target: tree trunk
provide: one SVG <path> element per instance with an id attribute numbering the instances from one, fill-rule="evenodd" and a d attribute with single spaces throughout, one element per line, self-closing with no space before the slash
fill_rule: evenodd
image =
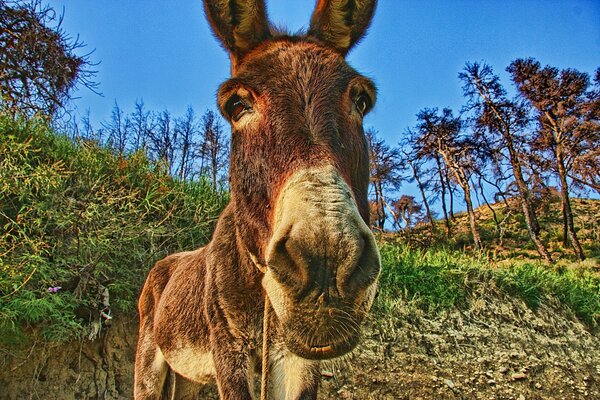
<path id="1" fill-rule="evenodd" d="M 445 172 L 447 187 L 448 185 L 448 190 L 450 201 L 449 208 L 449 212 L 450 220 L 454 221 L 455 220 L 455 216 L 453 211 L 454 209 L 454 191 L 450 182 L 450 181 L 447 169 Z"/>
<path id="2" fill-rule="evenodd" d="M 565 203 L 562 197 L 562 188 L 561 191 L 561 204 L 562 226 L 562 238 L 563 246 L 566 248 L 569 244 L 567 219 L 568 219 L 566 211 Z"/>
<path id="3" fill-rule="evenodd" d="M 539 236 L 540 229 L 538 220 L 531 199 L 531 194 L 523 176 L 522 168 L 512 141 L 512 137 L 509 131 L 505 128 L 503 135 L 509 154 L 509 158 L 519 193 L 526 223 L 529 234 L 539 254 L 544 260 L 546 264 L 550 265 L 553 261 L 551 256 Z"/>
<path id="4" fill-rule="evenodd" d="M 477 225 L 471 197 L 471 190 L 467 176 L 463 168 L 445 152 L 447 151 L 440 148 L 439 151 L 442 156 L 443 157 L 447 167 L 451 169 L 459 185 L 464 190 L 464 197 L 468 213 L 470 226 L 476 248 L 483 251 L 483 247 Z"/>
<path id="5" fill-rule="evenodd" d="M 433 219 L 425 192 L 424 187 L 419 177 L 417 170 L 412 162 L 409 162 L 413 172 L 413 175 L 420 191 L 426 211 L 427 216 L 432 228 L 432 232 L 436 232 L 435 222 Z M 449 230 L 448 233 L 449 236 Z"/>
<path id="6" fill-rule="evenodd" d="M 184 176 L 187 163 L 189 144 L 187 136 L 186 136 L 184 140 L 184 143 L 182 147 L 181 161 L 178 176 L 179 174 L 179 178 L 183 180 L 183 179 L 187 177 Z"/>
<path id="7" fill-rule="evenodd" d="M 553 262 L 552 258 L 539 236 L 540 229 L 536 214 L 531 201 L 531 195 L 528 187 L 523 177 L 521 167 L 512 147 L 512 142 L 509 151 L 511 154 L 511 164 L 519 192 L 526 223 L 529 234 L 538 252 L 545 262 L 549 265 Z"/>
<path id="8" fill-rule="evenodd" d="M 447 237 L 450 237 L 451 233 L 451 227 L 446 206 L 446 184 L 444 179 L 443 168 L 438 155 L 435 158 L 437 164 L 438 172 L 440 180 L 441 192 L 441 202 L 446 230 Z"/>
<path id="9" fill-rule="evenodd" d="M 379 209 L 378 218 L 378 222 L 379 228 L 380 228 L 382 232 L 384 229 L 386 217 L 384 206 L 383 190 L 381 181 L 379 181 L 377 187 L 378 194 L 379 200 L 378 211 Z"/>
<path id="10" fill-rule="evenodd" d="M 564 162 L 564 157 L 562 153 L 562 146 L 557 146 L 556 152 L 558 172 L 561 185 L 561 197 L 564 220 L 564 224 L 567 228 L 568 235 L 575 252 L 578 258 L 583 261 L 585 257 L 584 253 L 575 231 L 574 226 L 573 215 L 570 202 L 567 178 L 566 170 Z"/>
<path id="11" fill-rule="evenodd" d="M 482 250 L 483 246 L 481 240 L 480 235 L 478 231 L 476 223 L 476 219 L 472 203 L 470 191 L 470 186 L 467 181 L 462 183 L 466 185 L 464 186 L 461 185 L 464 191 L 464 195 L 468 213 L 470 226 L 472 232 L 475 245 L 478 250 Z"/>
<path id="12" fill-rule="evenodd" d="M 493 218 L 497 232 L 500 232 L 500 222 L 498 218 L 497 214 L 495 210 L 491 205 L 487 199 L 485 195 L 481 176 L 480 174 L 478 180 L 480 193 L 487 207 L 492 213 Z"/>

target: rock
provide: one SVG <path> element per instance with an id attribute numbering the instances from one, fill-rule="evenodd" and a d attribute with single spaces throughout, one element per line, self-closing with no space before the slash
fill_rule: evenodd
<path id="1" fill-rule="evenodd" d="M 334 375 L 334 373 L 330 371 L 324 370 L 322 371 L 321 372 L 321 376 L 327 378 L 332 378 Z"/>
<path id="2" fill-rule="evenodd" d="M 526 379 L 526 374 L 522 372 L 520 372 L 512 374 L 512 379 L 515 380 L 522 380 Z"/>
<path id="3" fill-rule="evenodd" d="M 453 381 L 449 379 L 445 379 L 444 382 L 450 389 L 452 389 L 456 386 L 455 385 Z"/>

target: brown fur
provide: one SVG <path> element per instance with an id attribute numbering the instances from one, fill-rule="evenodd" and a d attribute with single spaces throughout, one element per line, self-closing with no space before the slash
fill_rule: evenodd
<path id="1" fill-rule="evenodd" d="M 295 37 L 266 32 L 267 23 L 263 1 L 205 1 L 206 13 L 216 35 L 231 54 L 233 76 L 218 91 L 218 103 L 226 118 L 231 100 L 241 98 L 249 107 L 232 126 L 230 177 L 231 201 L 220 218 L 210 244 L 198 250 L 172 255 L 158 262 L 150 272 L 139 300 L 140 334 L 136 359 L 134 395 L 136 399 L 159 398 L 169 369 L 175 372 L 174 398 L 192 398 L 199 386 L 215 378 L 222 399 L 253 399 L 253 373 L 261 354 L 264 298 L 267 294 L 273 305 L 271 320 L 273 345 L 268 353 L 272 395 L 289 399 L 315 399 L 319 380 L 319 360 L 339 356 L 351 350 L 359 340 L 360 324 L 372 304 L 379 270 L 379 256 L 368 226 L 368 154 L 357 97 L 362 95 L 372 104 L 375 100 L 374 85 L 346 64 L 343 56 L 369 25 L 375 1 L 319 1 L 311 26 L 314 35 Z M 352 27 L 346 34 L 345 46 L 328 34 L 331 16 L 343 14 Z"/>

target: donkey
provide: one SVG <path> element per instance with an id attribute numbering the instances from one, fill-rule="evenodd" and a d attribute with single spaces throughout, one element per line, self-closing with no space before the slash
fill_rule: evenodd
<path id="1" fill-rule="evenodd" d="M 268 390 L 272 399 L 316 399 L 320 378 L 320 360 L 343 356 L 356 346 L 360 337 L 360 327 L 374 300 L 380 268 L 380 256 L 369 226 L 368 184 L 369 180 L 368 147 L 362 125 L 363 118 L 375 103 L 375 85 L 348 65 L 344 56 L 364 34 L 372 18 L 377 0 L 318 0 L 307 34 L 294 36 L 273 30 L 267 20 L 264 0 L 204 0 L 205 13 L 218 40 L 229 53 L 232 77 L 220 86 L 217 96 L 219 108 L 232 127 L 230 170 L 231 200 L 219 218 L 211 242 L 198 250 L 171 255 L 157 262 L 149 273 L 139 300 L 139 339 L 136 353 L 134 398 L 138 399 L 159 399 L 169 371 L 174 382 L 174 398 L 194 398 L 202 385 L 215 379 L 221 399 L 252 399 L 254 395 L 254 374 L 261 364 L 269 377 Z M 270 327 L 269 334 L 262 337 L 263 328 Z"/>

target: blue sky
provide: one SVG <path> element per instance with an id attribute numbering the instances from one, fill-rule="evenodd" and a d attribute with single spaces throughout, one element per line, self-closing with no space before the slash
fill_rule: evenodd
<path id="1" fill-rule="evenodd" d="M 416 112 L 425 107 L 450 107 L 458 111 L 463 103 L 461 85 L 456 76 L 467 61 L 486 61 L 501 75 L 506 86 L 510 86 L 504 68 L 514 59 L 520 57 L 534 57 L 542 63 L 562 68 L 571 67 L 590 73 L 600 66 L 600 1 L 513 1 L 467 0 L 416 1 L 380 0 L 378 9 L 368 36 L 350 53 L 349 61 L 358 70 L 374 79 L 379 89 L 379 98 L 375 109 L 367 118 L 365 125 L 375 127 L 390 144 L 396 144 L 405 128 L 414 124 Z M 215 105 L 214 94 L 218 85 L 229 76 L 228 58 L 212 36 L 204 18 L 201 0 L 156 1 L 96 1 L 55 0 L 48 2 L 59 12 L 64 9 L 63 28 L 73 36 L 78 35 L 88 46 L 86 50 L 96 49 L 91 58 L 101 63 L 97 65 L 100 97 L 84 89 L 78 92 L 75 104 L 82 113 L 89 108 L 93 120 L 100 121 L 108 118 L 115 100 L 127 111 L 132 111 L 135 99 L 143 99 L 148 108 L 154 110 L 169 109 L 174 115 L 182 115 L 188 105 L 192 105 L 198 114 Z M 314 0 L 268 0 L 268 9 L 272 23 L 286 26 L 293 31 L 307 27 L 314 4 Z"/>
<path id="2" fill-rule="evenodd" d="M 458 112 L 464 103 L 458 75 L 467 61 L 489 63 L 508 89 L 512 90 L 505 68 L 516 58 L 533 57 L 543 64 L 563 68 L 573 68 L 592 74 L 600 65 L 600 1 L 514 0 L 451 0 L 420 1 L 380 0 L 369 34 L 349 55 L 348 60 L 355 68 L 375 81 L 379 90 L 377 106 L 366 118 L 365 125 L 376 129 L 390 145 L 397 145 L 406 129 L 416 123 L 415 114 L 425 107 L 449 107 Z M 91 59 L 100 63 L 97 67 L 100 96 L 85 89 L 78 92 L 75 104 L 82 115 L 89 108 L 94 126 L 109 118 L 115 100 L 127 113 L 132 111 L 136 99 L 143 99 L 147 109 L 158 111 L 167 109 L 176 116 L 182 115 L 190 104 L 199 116 L 208 108 L 216 109 L 215 91 L 229 75 L 229 59 L 212 35 L 203 14 L 201 0 L 154 1 L 99 1 L 51 0 L 50 4 L 59 12 L 64 11 L 63 28 L 72 35 L 78 35 L 88 46 L 84 51 L 95 49 Z M 267 0 L 270 22 L 294 31 L 307 27 L 314 4 L 313 0 Z M 406 184 L 401 189 L 402 194 L 418 195 L 415 185 Z"/>

